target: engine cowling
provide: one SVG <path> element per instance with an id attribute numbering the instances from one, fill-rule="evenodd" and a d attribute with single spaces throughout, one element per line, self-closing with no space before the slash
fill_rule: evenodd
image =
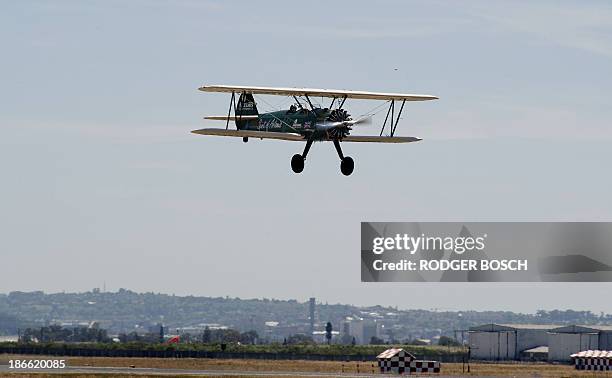
<path id="1" fill-rule="evenodd" d="M 350 132 L 352 124 L 352 120 L 350 114 L 346 110 L 342 109 L 333 109 L 325 121 L 316 124 L 316 129 L 321 131 L 325 131 L 330 139 L 341 139 L 348 135 Z"/>
<path id="2" fill-rule="evenodd" d="M 328 121 L 335 122 L 343 122 L 352 120 L 352 119 L 349 113 L 344 109 L 333 109 L 327 119 Z"/>

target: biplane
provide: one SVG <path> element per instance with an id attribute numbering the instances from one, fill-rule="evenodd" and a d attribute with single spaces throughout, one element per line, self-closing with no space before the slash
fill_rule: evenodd
<path id="1" fill-rule="evenodd" d="M 406 101 L 423 101 L 436 99 L 439 97 L 428 95 L 389 93 L 382 93 L 362 91 L 294 88 L 216 85 L 206 85 L 198 89 L 205 92 L 232 93 L 227 116 L 206 116 L 206 120 L 217 120 L 226 122 L 225 128 L 208 128 L 191 131 L 197 134 L 218 136 L 241 137 L 245 143 L 251 138 L 284 140 L 306 142 L 302 154 L 295 154 L 291 160 L 291 167 L 294 173 L 301 173 L 310 148 L 314 142 L 331 141 L 335 147 L 341 162 L 340 167 L 342 173 L 347 176 L 354 171 L 354 162 L 352 158 L 343 154 L 341 142 L 406 143 L 420 141 L 420 137 L 394 136 Z M 351 135 L 352 127 L 371 121 L 371 113 L 355 119 L 343 108 L 347 99 L 377 100 L 389 102 L 387 113 L 379 135 Z M 254 95 L 271 95 L 286 96 L 296 101 L 287 109 L 259 114 Z M 312 102 L 312 98 L 328 98 L 332 100 L 326 108 Z M 236 129 L 229 129 L 229 121 L 234 121 Z M 396 114 L 396 102 L 401 104 Z"/>

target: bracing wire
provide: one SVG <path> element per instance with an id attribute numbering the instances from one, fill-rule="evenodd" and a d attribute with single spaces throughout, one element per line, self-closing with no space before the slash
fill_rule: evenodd
<path id="1" fill-rule="evenodd" d="M 373 108 L 367 112 L 363 114 L 358 117 L 359 118 L 367 116 L 373 116 L 384 110 L 386 105 L 390 103 L 391 100 L 388 100 Z"/>
<path id="2" fill-rule="evenodd" d="M 281 110 L 281 106 L 285 104 L 287 100 L 287 98 L 285 98 L 282 100 L 275 106 L 271 104 L 269 103 L 271 102 L 266 101 L 264 97 L 263 96 L 258 98 L 262 100 L 262 101 L 274 111 Z"/>

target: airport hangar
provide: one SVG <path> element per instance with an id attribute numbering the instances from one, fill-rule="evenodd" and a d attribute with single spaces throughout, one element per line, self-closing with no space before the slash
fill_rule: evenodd
<path id="1" fill-rule="evenodd" d="M 552 329 L 549 333 L 549 350 L 548 361 L 562 361 L 570 359 L 569 355 L 575 353 L 588 350 L 612 350 L 612 326 L 608 325 L 570 325 Z"/>
<path id="2" fill-rule="evenodd" d="M 571 354 L 587 350 L 612 350 L 612 326 L 588 325 L 569 325 L 565 326 L 532 324 L 486 324 L 469 328 L 469 341 L 472 358 L 486 360 L 527 360 L 532 359 L 554 361 L 569 361 Z"/>
<path id="3" fill-rule="evenodd" d="M 471 327 L 468 334 L 471 354 L 471 358 L 486 360 L 519 360 L 521 352 L 536 347 L 548 345 L 548 331 L 556 326 L 548 325 L 513 324 L 486 324 L 478 326 Z"/>

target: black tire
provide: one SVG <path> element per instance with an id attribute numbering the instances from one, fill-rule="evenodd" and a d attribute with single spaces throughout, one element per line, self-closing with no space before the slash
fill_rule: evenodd
<path id="1" fill-rule="evenodd" d="M 346 176 L 347 176 L 351 175 L 354 169 L 354 162 L 352 158 L 347 156 L 341 162 L 341 172 Z"/>
<path id="2" fill-rule="evenodd" d="M 244 143 L 247 143 L 248 141 L 248 137 L 243 137 L 242 139 Z"/>
<path id="3" fill-rule="evenodd" d="M 291 167 L 294 173 L 300 173 L 303 171 L 304 167 L 304 159 L 301 154 L 296 154 L 292 157 L 291 162 Z"/>

